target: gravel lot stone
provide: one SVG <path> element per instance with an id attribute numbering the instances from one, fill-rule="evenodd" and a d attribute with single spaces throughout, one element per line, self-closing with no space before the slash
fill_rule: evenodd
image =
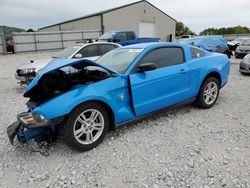
<path id="1" fill-rule="evenodd" d="M 14 73 L 17 66 L 32 59 L 52 57 L 53 52 L 35 53 L 0 56 L 0 97 L 1 101 L 0 112 L 0 187 L 91 187 L 130 187 L 141 188 L 182 187 L 209 188 L 226 187 L 233 188 L 237 187 L 250 188 L 250 84 L 250 76 L 243 76 L 238 71 L 239 60 L 232 59 L 230 81 L 221 91 L 217 104 L 212 109 L 202 110 L 192 106 L 187 106 L 160 114 L 138 124 L 119 129 L 108 134 L 103 143 L 91 151 L 81 153 L 73 151 L 59 140 L 50 149 L 48 158 L 39 153 L 30 151 L 39 147 L 34 143 L 23 146 L 18 145 L 13 146 L 9 143 L 6 133 L 7 126 L 14 121 L 16 114 L 26 110 L 25 102 L 27 101 L 18 90 L 18 86 L 14 78 Z"/>

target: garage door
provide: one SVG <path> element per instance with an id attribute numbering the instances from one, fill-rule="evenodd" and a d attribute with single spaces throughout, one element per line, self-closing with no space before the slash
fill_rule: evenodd
<path id="1" fill-rule="evenodd" d="M 139 27 L 139 37 L 155 37 L 155 23 L 149 22 L 140 22 Z"/>

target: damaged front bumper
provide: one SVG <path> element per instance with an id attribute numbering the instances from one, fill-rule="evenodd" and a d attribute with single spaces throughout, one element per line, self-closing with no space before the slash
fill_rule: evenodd
<path id="1" fill-rule="evenodd" d="M 7 134 L 12 145 L 14 144 L 14 140 L 16 136 L 18 140 L 18 141 L 23 144 L 27 144 L 30 140 L 43 135 L 49 135 L 52 130 L 51 123 L 42 116 L 37 114 L 33 114 L 30 112 L 26 112 L 18 115 L 17 116 L 18 121 L 15 122 L 10 125 L 7 129 Z"/>

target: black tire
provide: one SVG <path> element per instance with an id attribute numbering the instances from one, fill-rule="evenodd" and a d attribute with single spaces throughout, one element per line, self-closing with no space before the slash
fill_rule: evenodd
<path id="1" fill-rule="evenodd" d="M 216 102 L 219 96 L 220 88 L 219 82 L 217 78 L 213 77 L 208 77 L 203 83 L 200 89 L 197 97 L 197 101 L 196 102 L 199 107 L 204 109 L 211 108 Z M 207 103 L 205 99 L 205 91 L 208 85 L 212 83 L 215 84 L 217 88 L 217 93 L 215 98 L 214 96 L 213 102 L 211 99 L 211 101 Z"/>
<path id="2" fill-rule="evenodd" d="M 109 117 L 107 111 L 103 106 L 98 103 L 94 102 L 87 102 L 80 105 L 71 112 L 67 121 L 64 128 L 64 140 L 67 145 L 78 151 L 87 151 L 92 149 L 99 145 L 103 140 L 108 130 L 109 124 Z M 74 134 L 76 123 L 77 118 L 84 112 L 89 110 L 91 110 L 89 109 L 98 111 L 103 116 L 102 121 L 104 122 L 104 126 L 102 131 L 100 135 L 97 140 L 96 139 L 93 143 L 87 144 L 80 143 L 77 139 Z M 87 133 L 83 133 L 82 137 L 84 134 L 87 140 Z M 84 126 L 88 127 L 85 123 Z M 91 133 L 92 134 L 92 138 L 93 138 L 93 134 Z M 79 126 L 83 126 L 83 124 L 82 125 Z M 92 132 L 94 131 L 93 129 Z"/>

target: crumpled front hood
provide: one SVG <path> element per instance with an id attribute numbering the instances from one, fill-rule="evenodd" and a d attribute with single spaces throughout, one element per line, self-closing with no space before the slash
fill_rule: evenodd
<path id="1" fill-rule="evenodd" d="M 120 75 L 120 73 L 114 70 L 96 63 L 93 61 L 86 59 L 80 59 L 82 60 L 76 59 L 56 59 L 52 61 L 49 64 L 43 68 L 32 81 L 26 88 L 24 92 L 24 95 L 37 85 L 40 79 L 46 74 L 62 68 L 65 67 L 78 64 L 78 63 L 82 63 L 83 65 L 90 66 L 95 66 L 100 67 L 106 70 L 111 73 L 116 75 Z"/>

